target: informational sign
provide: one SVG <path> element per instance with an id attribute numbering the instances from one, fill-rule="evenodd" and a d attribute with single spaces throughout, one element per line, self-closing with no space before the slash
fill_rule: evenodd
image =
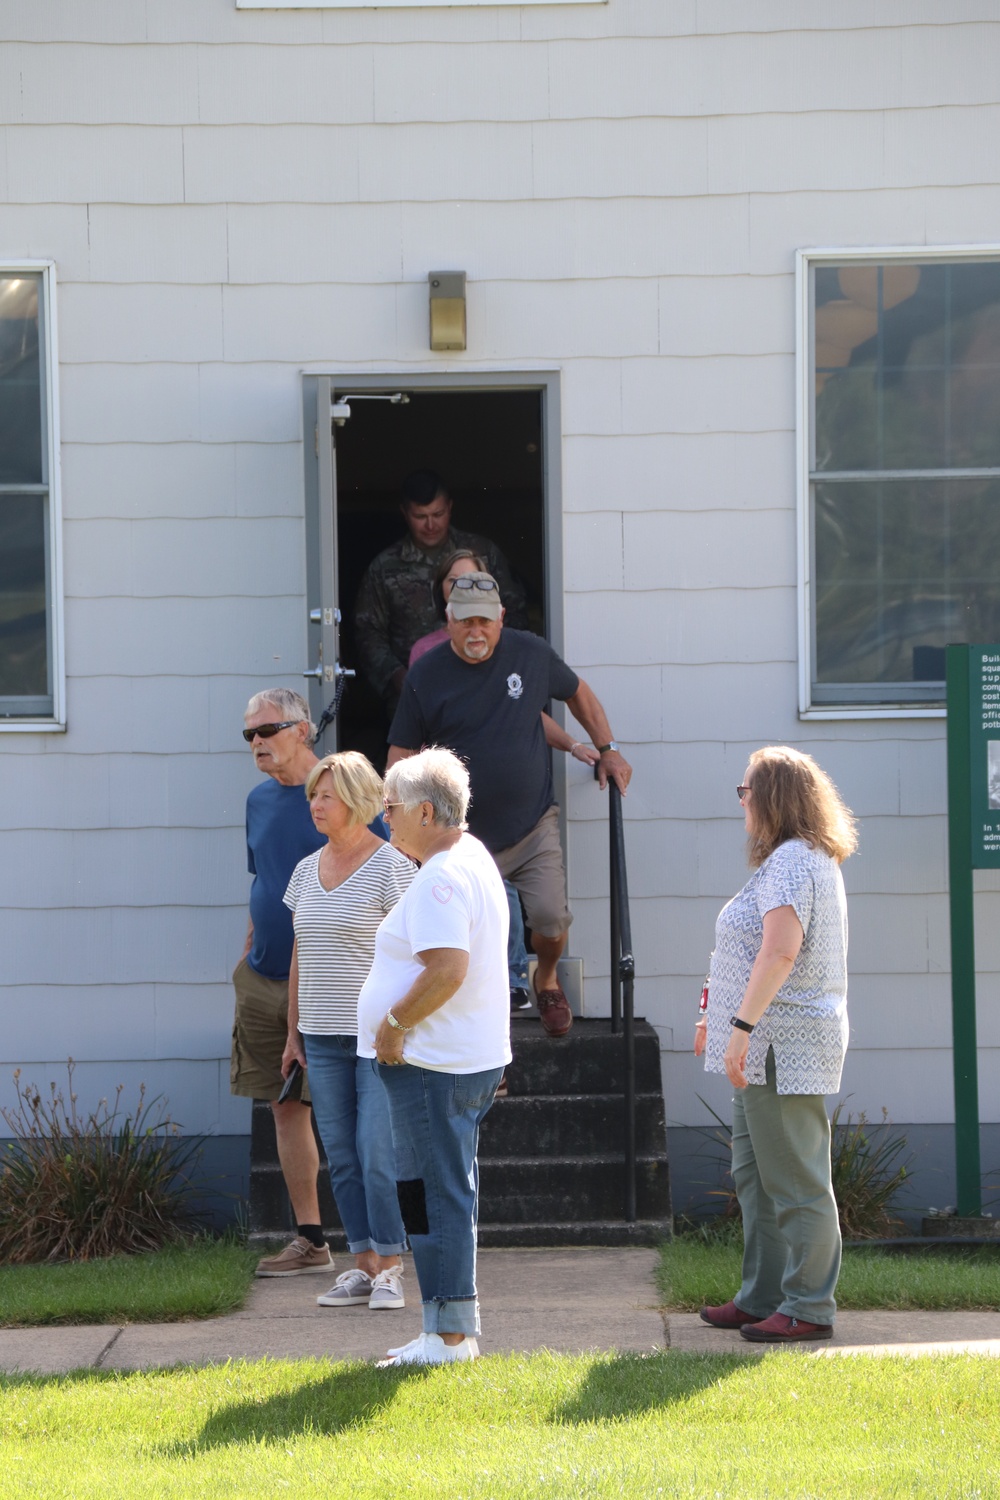
<path id="1" fill-rule="evenodd" d="M 969 646 L 969 720 L 971 831 L 972 840 L 971 861 L 973 868 L 1000 868 L 1000 646 Z"/>

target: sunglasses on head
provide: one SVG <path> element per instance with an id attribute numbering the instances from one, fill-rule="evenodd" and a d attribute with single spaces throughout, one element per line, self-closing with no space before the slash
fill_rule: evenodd
<path id="1" fill-rule="evenodd" d="M 264 739 L 272 737 L 280 731 L 288 728 L 301 721 L 284 721 L 275 723 L 267 723 L 250 728 L 245 728 L 242 732 L 245 742 L 252 743 L 253 739 L 258 736 Z"/>
<path id="2" fill-rule="evenodd" d="M 458 577 L 453 580 L 453 589 L 475 589 L 487 592 L 496 592 L 497 587 L 493 579 L 475 578 L 467 574 Z"/>

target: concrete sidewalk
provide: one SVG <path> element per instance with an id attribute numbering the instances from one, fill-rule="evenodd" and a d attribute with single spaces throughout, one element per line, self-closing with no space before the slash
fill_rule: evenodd
<path id="1" fill-rule="evenodd" d="M 407 1267 L 407 1308 L 373 1314 L 366 1306 L 338 1309 L 318 1308 L 315 1299 L 329 1284 L 319 1275 L 255 1282 L 244 1310 L 215 1320 L 185 1323 L 0 1330 L 0 1370 L 56 1374 L 79 1368 L 128 1370 L 262 1358 L 376 1359 L 420 1333 L 420 1305 L 411 1265 Z M 664 1314 L 658 1307 L 654 1276 L 656 1251 L 640 1249 L 481 1250 L 479 1280 L 483 1328 L 480 1345 L 483 1354 L 549 1350 L 571 1353 L 592 1350 L 756 1354 L 768 1352 L 768 1346 L 750 1345 L 737 1335 L 711 1329 L 694 1314 Z M 803 1346 L 813 1356 L 888 1352 L 902 1354 L 973 1352 L 1000 1356 L 1000 1312 L 912 1313 L 841 1313 L 833 1342 Z"/>

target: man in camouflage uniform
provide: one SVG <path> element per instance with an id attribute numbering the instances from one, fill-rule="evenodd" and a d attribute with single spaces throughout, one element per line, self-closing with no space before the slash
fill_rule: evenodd
<path id="1" fill-rule="evenodd" d="M 441 626 L 432 594 L 432 585 L 438 565 L 455 550 L 467 549 L 483 557 L 500 588 L 509 625 L 517 629 L 529 628 L 523 592 L 513 579 L 506 558 L 492 540 L 451 527 L 452 502 L 439 475 L 427 469 L 410 474 L 403 483 L 401 508 L 409 534 L 380 553 L 371 563 L 360 586 L 355 613 L 355 630 L 361 670 L 392 712 L 398 699 L 413 643 Z"/>

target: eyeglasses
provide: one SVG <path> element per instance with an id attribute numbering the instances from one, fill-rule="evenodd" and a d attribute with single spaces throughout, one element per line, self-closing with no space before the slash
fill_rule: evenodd
<path id="1" fill-rule="evenodd" d="M 475 578 L 470 575 L 466 574 L 455 578 L 453 582 L 453 589 L 478 590 L 491 593 L 497 593 L 497 586 L 493 578 Z"/>
<path id="2" fill-rule="evenodd" d="M 384 800 L 383 802 L 384 816 L 390 816 L 392 808 L 397 807 L 406 805 L 401 801 L 391 802 Z"/>
<path id="3" fill-rule="evenodd" d="M 745 786 L 737 786 L 738 799 L 742 802 L 747 795 L 751 792 L 751 786 L 747 785 Z"/>
<path id="4" fill-rule="evenodd" d="M 243 737 L 247 743 L 252 743 L 253 739 L 258 736 L 264 739 L 271 738 L 280 731 L 305 721 L 283 721 L 275 723 L 267 723 L 250 728 L 246 728 L 242 731 Z"/>

